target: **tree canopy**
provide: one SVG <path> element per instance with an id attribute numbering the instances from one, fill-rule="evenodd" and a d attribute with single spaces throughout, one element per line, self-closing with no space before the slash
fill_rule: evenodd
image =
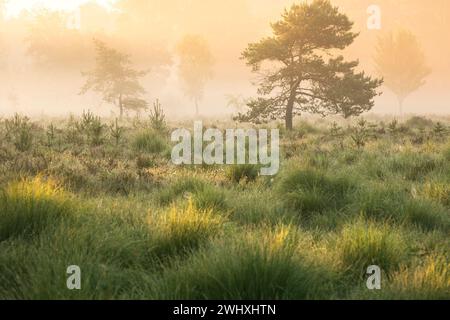
<path id="1" fill-rule="evenodd" d="M 335 54 L 350 45 L 358 35 L 351 31 L 353 24 L 346 15 L 340 13 L 337 7 L 332 6 L 328 0 L 316 0 L 311 3 L 296 4 L 285 10 L 281 20 L 272 24 L 273 36 L 267 37 L 256 43 L 249 44 L 242 56 L 253 71 L 260 75 L 258 92 L 259 97 L 248 102 L 249 112 L 238 115 L 237 120 L 259 123 L 284 117 L 287 129 L 292 129 L 293 116 L 302 112 L 311 112 L 321 114 L 340 114 L 346 117 L 358 115 L 371 109 L 374 104 L 373 98 L 378 94 L 376 90 L 383 82 L 378 79 L 373 79 L 362 72 L 355 71 L 359 61 L 346 62 L 343 56 Z M 263 63 L 268 63 L 268 67 L 263 70 Z"/>
<path id="2" fill-rule="evenodd" d="M 397 32 L 392 32 L 379 37 L 377 46 L 376 55 L 374 59 L 378 72 L 385 80 L 384 84 L 397 96 L 400 115 L 403 111 L 402 108 L 404 99 L 425 84 L 425 78 L 431 73 L 431 69 L 427 66 L 424 53 L 416 37 L 411 32 L 402 29 Z"/>
<path id="3" fill-rule="evenodd" d="M 136 111 L 136 108 L 143 109 L 147 107 L 147 103 L 139 97 L 146 92 L 139 82 L 139 78 L 145 76 L 147 72 L 134 70 L 131 65 L 130 57 L 128 55 L 121 53 L 114 49 L 109 47 L 104 43 L 95 39 L 96 55 L 96 64 L 94 69 L 88 72 L 82 74 L 88 78 L 80 93 L 83 94 L 90 90 L 101 93 L 106 102 L 114 104 L 120 108 L 120 116 L 123 116 L 124 109 L 131 109 Z"/>

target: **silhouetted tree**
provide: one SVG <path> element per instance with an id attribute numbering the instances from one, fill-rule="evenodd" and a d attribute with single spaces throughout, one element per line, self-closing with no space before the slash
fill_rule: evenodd
<path id="1" fill-rule="evenodd" d="M 183 90 L 187 97 L 194 101 L 197 115 L 199 114 L 199 103 L 203 97 L 204 89 L 206 83 L 212 76 L 213 57 L 206 41 L 202 37 L 194 35 L 189 35 L 184 37 L 177 47 L 177 52 L 180 59 L 178 70 L 179 76 L 183 84 Z"/>
<path id="2" fill-rule="evenodd" d="M 94 40 L 96 51 L 96 65 L 94 69 L 88 72 L 82 74 L 88 78 L 80 93 L 83 94 L 90 90 L 101 93 L 106 102 L 114 104 L 119 108 L 121 118 L 125 109 L 130 109 L 135 111 L 138 109 L 146 109 L 147 103 L 139 97 L 146 92 L 139 82 L 139 78 L 145 76 L 147 72 L 134 70 L 131 65 L 130 59 L 128 55 L 121 53 L 114 49 L 106 46 L 106 44 L 98 40 Z"/>
<path id="3" fill-rule="evenodd" d="M 425 78 L 430 74 L 431 70 L 426 64 L 425 57 L 421 47 L 416 37 L 410 32 L 405 30 L 401 30 L 396 33 L 392 32 L 379 37 L 376 52 L 375 61 L 376 67 L 380 75 L 384 77 L 384 84 L 397 96 L 399 107 L 400 116 L 403 112 L 403 103 L 407 96 L 425 84 Z"/>
<path id="4" fill-rule="evenodd" d="M 282 20 L 272 24 L 273 36 L 265 38 L 259 42 L 250 44 L 242 55 L 253 71 L 262 73 L 258 91 L 260 96 L 248 103 L 249 111 L 245 114 L 239 114 L 237 119 L 241 121 L 249 121 L 257 123 L 273 119 L 284 118 L 287 130 L 292 129 L 293 116 L 303 111 L 323 114 L 340 114 L 346 117 L 358 115 L 371 109 L 374 104 L 373 98 L 377 95 L 376 89 L 383 81 L 366 76 L 364 72 L 357 73 L 355 69 L 358 65 L 357 61 L 346 62 L 340 54 L 325 61 L 325 58 L 347 47 L 353 42 L 358 34 L 351 32 L 353 24 L 344 14 L 339 13 L 338 8 L 332 6 L 328 0 L 316 0 L 309 4 L 305 3 L 294 5 L 282 15 Z M 268 62 L 270 67 L 263 71 L 262 62 Z"/>

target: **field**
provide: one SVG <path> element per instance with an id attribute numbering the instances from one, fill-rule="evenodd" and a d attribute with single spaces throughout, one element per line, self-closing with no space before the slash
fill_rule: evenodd
<path id="1" fill-rule="evenodd" d="M 0 128 L 0 299 L 450 299 L 450 162 L 449 121 L 414 117 L 400 121 L 377 118 L 351 121 L 304 118 L 295 123 L 291 133 L 281 129 L 281 166 L 277 176 L 259 176 L 259 167 L 250 165 L 176 166 L 171 163 L 171 130 L 180 127 L 192 128 L 192 122 L 172 123 L 146 117 L 119 120 L 101 119 L 88 112 L 82 116 L 63 119 L 29 119 L 19 115 L 1 120 Z M 366 270 L 369 265 L 379 265 L 382 271 L 381 290 L 368 290 L 366 286 Z M 66 269 L 72 265 L 81 267 L 82 290 L 68 290 Z M 236 127 L 231 120 L 204 120 L 205 126 L 224 129 Z"/>

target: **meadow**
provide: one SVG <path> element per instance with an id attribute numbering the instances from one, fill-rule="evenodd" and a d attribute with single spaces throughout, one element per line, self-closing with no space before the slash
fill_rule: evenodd
<path id="1" fill-rule="evenodd" d="M 259 176 L 259 167 L 252 165 L 208 165 L 176 166 L 171 163 L 170 131 L 180 127 L 192 128 L 192 122 L 166 122 L 161 114 L 123 119 L 102 119 L 87 111 L 82 117 L 59 119 L 29 119 L 20 115 L 2 119 L 0 125 L 0 299 L 450 299 L 450 119 L 437 120 L 416 116 L 400 121 L 377 117 L 347 121 L 315 118 L 299 118 L 291 132 L 280 128 L 281 140 L 280 172 L 275 176 Z M 377 264 L 382 270 L 382 290 L 368 290 L 366 286 L 366 267 Z M 82 290 L 68 290 L 66 268 L 71 265 L 79 265 L 82 273 Z M 229 120 L 204 120 L 205 127 L 233 128 L 237 125 Z"/>

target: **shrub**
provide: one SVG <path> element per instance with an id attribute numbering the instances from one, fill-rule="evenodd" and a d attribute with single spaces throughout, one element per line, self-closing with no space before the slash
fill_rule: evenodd
<path id="1" fill-rule="evenodd" d="M 115 193 L 129 194 L 137 184 L 139 178 L 136 172 L 124 164 L 120 162 L 118 166 L 109 171 L 106 171 L 103 173 L 101 178 L 105 189 L 110 192 Z"/>
<path id="2" fill-rule="evenodd" d="M 340 261 L 344 271 L 359 277 L 366 273 L 366 268 L 370 265 L 377 265 L 385 272 L 389 273 L 397 269 L 405 256 L 406 248 L 404 244 L 404 240 L 397 230 L 393 230 L 386 225 L 377 225 L 371 222 L 366 222 L 360 219 L 355 222 L 348 224 L 344 227 L 338 239 L 336 244 L 339 254 Z"/>
<path id="3" fill-rule="evenodd" d="M 45 180 L 40 177 L 32 179 L 28 179 L 18 182 L 9 184 L 3 191 L 0 196 L 0 241 L 13 237 L 17 237 L 22 236 L 27 237 L 31 237 L 39 233 L 45 228 L 54 224 L 70 214 L 71 209 L 69 203 L 67 194 L 52 180 Z"/>
<path id="4" fill-rule="evenodd" d="M 422 128 L 429 128 L 433 127 L 434 123 L 431 119 L 429 119 L 419 116 L 413 116 L 405 122 L 405 126 L 408 127 L 419 129 Z"/>
<path id="5" fill-rule="evenodd" d="M 167 128 L 164 111 L 159 100 L 157 99 L 153 104 L 153 110 L 150 110 L 150 116 L 149 114 L 150 120 L 150 124 L 153 129 L 158 131 L 162 131 L 164 132 Z"/>
<path id="6" fill-rule="evenodd" d="M 69 188 L 80 189 L 89 185 L 89 179 L 90 175 L 88 170 L 81 160 L 77 157 L 72 156 L 69 152 L 65 152 L 54 159 L 49 165 L 48 171 L 51 175 L 56 177 L 64 182 Z"/>
<path id="7" fill-rule="evenodd" d="M 363 119 L 360 119 L 357 124 L 356 126 L 351 129 L 352 131 L 351 138 L 356 147 L 359 149 L 363 148 L 366 144 L 368 140 L 370 137 L 370 132 L 368 126 L 367 121 Z"/>
<path id="8" fill-rule="evenodd" d="M 136 167 L 139 169 L 145 169 L 150 168 L 155 166 L 155 160 L 153 157 L 141 154 L 136 157 Z"/>
<path id="9" fill-rule="evenodd" d="M 13 142 L 14 146 L 21 152 L 29 151 L 31 149 L 33 141 L 32 127 L 30 123 L 28 117 L 22 116 L 16 113 L 11 119 L 4 120 L 6 132 L 6 139 Z"/>
<path id="10" fill-rule="evenodd" d="M 123 136 L 124 132 L 124 128 L 119 125 L 119 121 L 117 118 L 110 124 L 109 128 L 110 136 L 114 139 L 116 147 L 117 146 L 118 146 Z"/>

